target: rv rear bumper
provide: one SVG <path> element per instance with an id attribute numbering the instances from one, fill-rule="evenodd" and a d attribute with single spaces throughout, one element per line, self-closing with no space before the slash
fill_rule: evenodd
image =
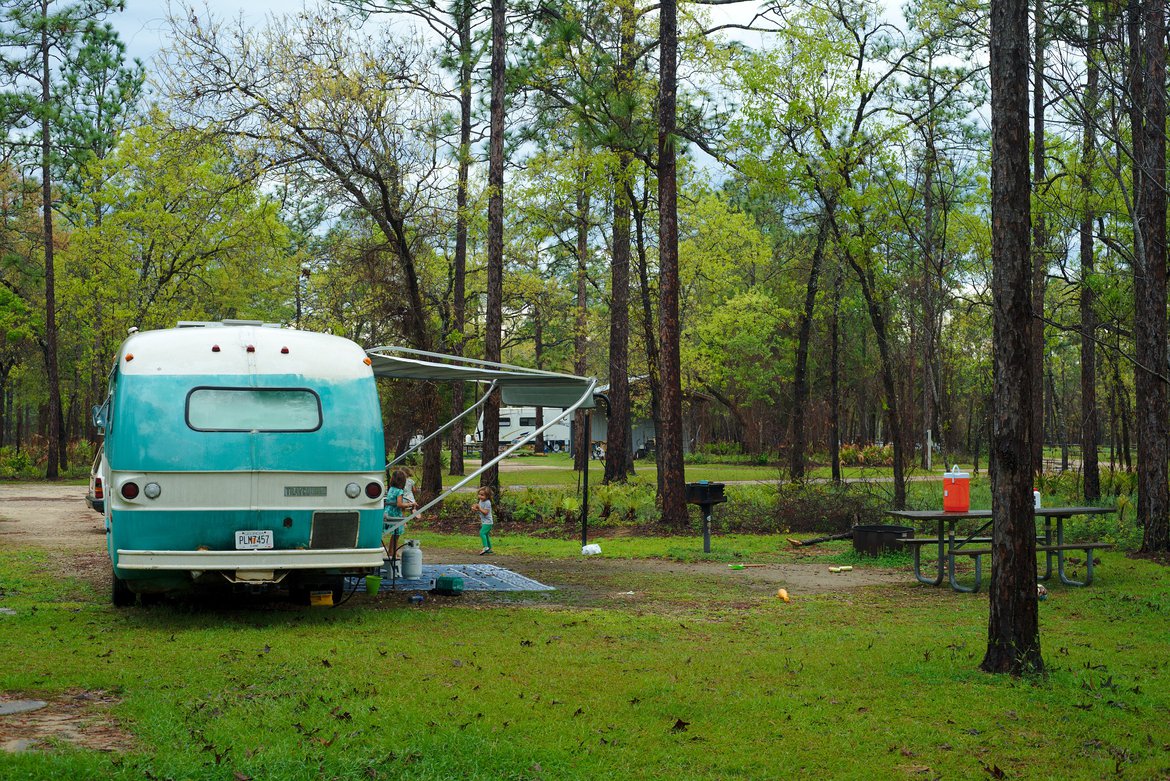
<path id="1" fill-rule="evenodd" d="M 384 563 L 385 549 L 378 547 L 357 549 L 309 549 L 222 551 L 117 550 L 117 569 L 130 570 L 213 571 L 218 570 L 249 571 L 312 570 L 334 569 L 349 570 L 381 567 Z"/>

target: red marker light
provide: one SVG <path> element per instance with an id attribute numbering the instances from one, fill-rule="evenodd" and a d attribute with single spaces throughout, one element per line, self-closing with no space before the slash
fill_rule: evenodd
<path id="1" fill-rule="evenodd" d="M 122 484 L 121 489 L 121 493 L 124 499 L 129 500 L 135 500 L 139 494 L 139 488 L 137 484 L 133 482 L 127 482 Z"/>
<path id="2" fill-rule="evenodd" d="M 282 347 L 280 353 L 286 355 L 290 352 L 288 347 Z"/>
<path id="3" fill-rule="evenodd" d="M 249 344 L 246 348 L 246 352 L 250 353 L 254 353 L 256 349 L 254 345 Z"/>
<path id="4" fill-rule="evenodd" d="M 372 499 L 376 499 L 382 496 L 382 486 L 377 482 L 369 482 L 365 488 L 365 492 L 368 498 Z"/>
<path id="5" fill-rule="evenodd" d="M 216 344 L 211 347 L 211 351 L 214 353 L 217 353 L 221 351 L 220 345 Z"/>

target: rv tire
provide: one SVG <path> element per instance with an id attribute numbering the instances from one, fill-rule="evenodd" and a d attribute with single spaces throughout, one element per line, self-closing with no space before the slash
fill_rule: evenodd
<path id="1" fill-rule="evenodd" d="M 136 595 L 130 588 L 125 580 L 112 573 L 112 592 L 111 590 L 112 604 L 116 607 L 129 607 L 134 605 L 136 600 Z"/>

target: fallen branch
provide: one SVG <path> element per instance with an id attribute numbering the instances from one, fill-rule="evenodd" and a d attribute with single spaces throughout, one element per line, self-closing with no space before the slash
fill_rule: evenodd
<path id="1" fill-rule="evenodd" d="M 828 541 L 838 540 L 852 538 L 853 534 L 852 530 L 850 531 L 811 539 L 803 541 L 793 538 L 788 538 L 788 542 L 794 547 L 805 547 Z"/>

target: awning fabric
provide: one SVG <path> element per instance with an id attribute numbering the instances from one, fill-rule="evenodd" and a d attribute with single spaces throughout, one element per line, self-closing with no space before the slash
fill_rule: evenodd
<path id="1" fill-rule="evenodd" d="M 501 391 L 503 404 L 507 406 L 534 406 L 566 408 L 577 404 L 587 393 L 590 397 L 580 404 L 580 409 L 592 408 L 596 405 L 589 390 L 596 384 L 594 379 L 460 357 L 420 351 L 394 346 L 381 346 L 367 350 L 375 376 L 391 378 L 450 382 L 455 381 L 490 383 L 494 382 Z"/>

